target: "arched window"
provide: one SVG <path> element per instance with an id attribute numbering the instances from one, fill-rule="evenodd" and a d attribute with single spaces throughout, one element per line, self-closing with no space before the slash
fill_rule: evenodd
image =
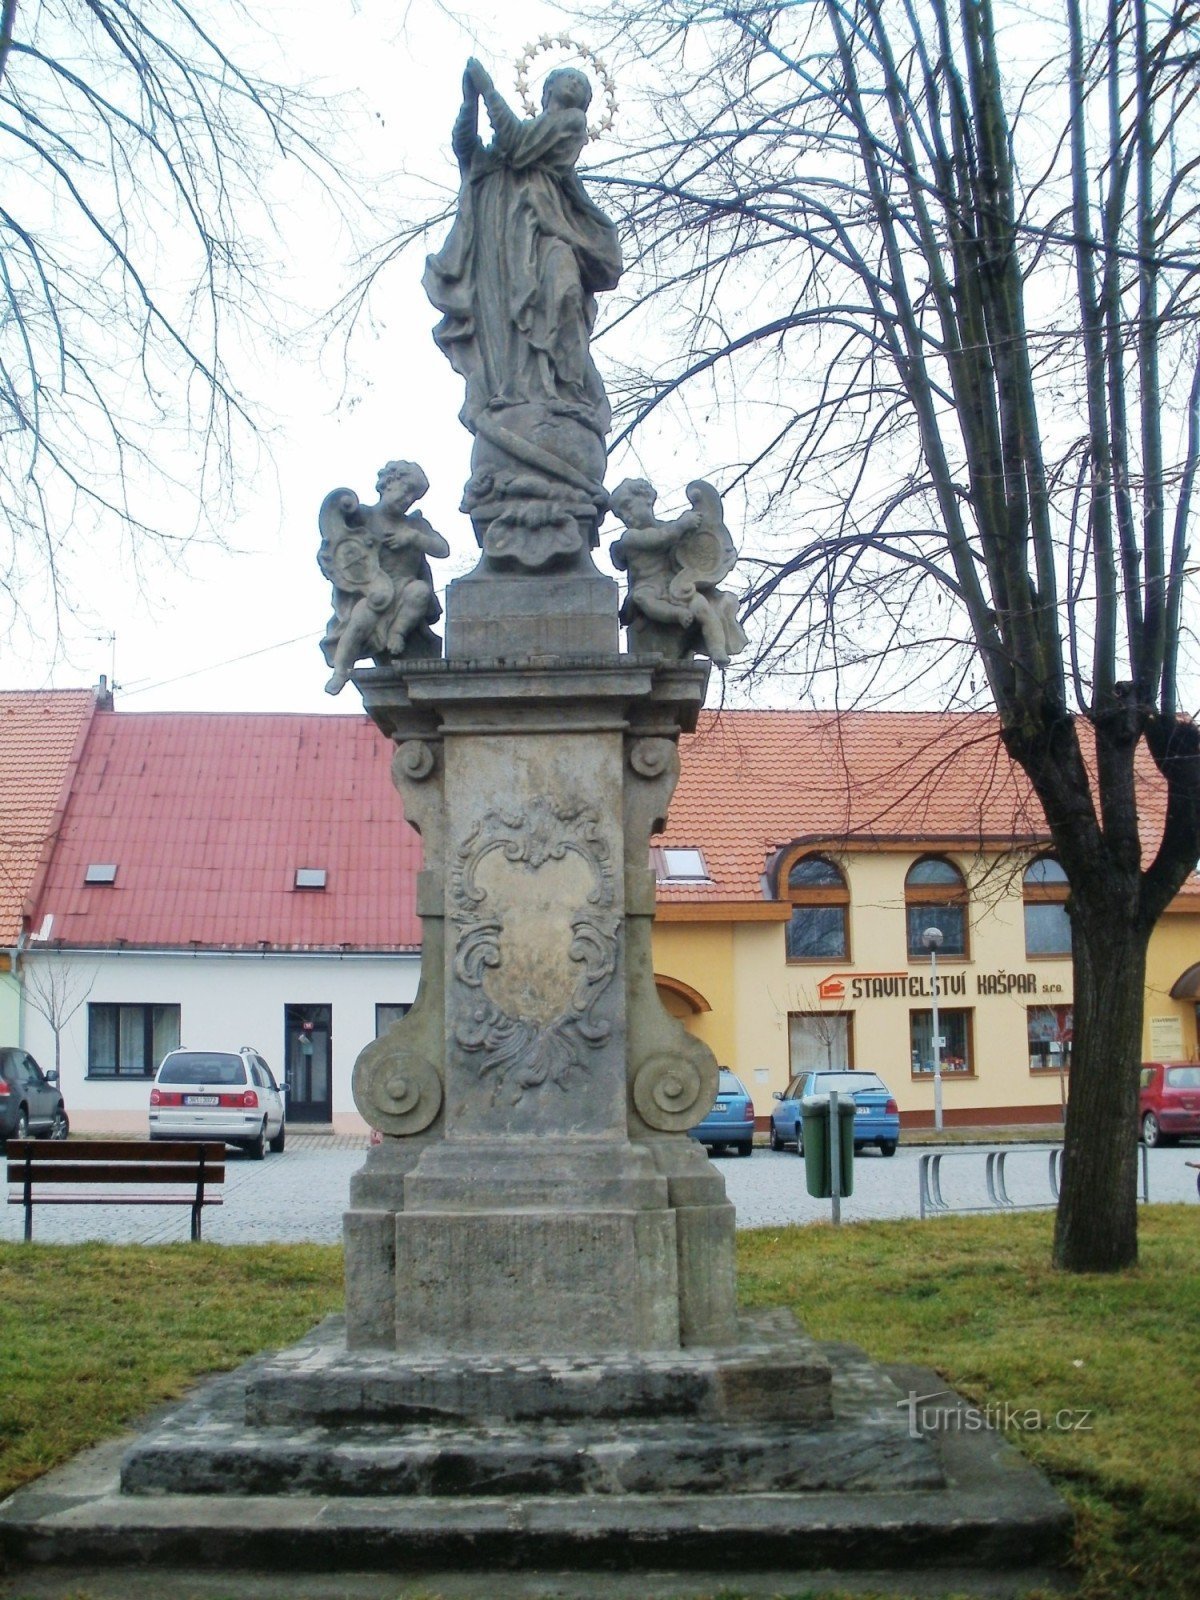
<path id="1" fill-rule="evenodd" d="M 789 961 L 846 960 L 849 954 L 849 892 L 841 870 L 828 858 L 815 854 L 802 857 L 793 863 L 788 873 L 787 894 L 793 906 L 787 930 L 787 957 Z"/>
<path id="2" fill-rule="evenodd" d="M 1052 856 L 1043 856 L 1034 860 L 1025 871 L 1023 881 L 1024 920 L 1026 953 L 1028 958 L 1072 954 L 1071 927 L 1066 904 L 1070 892 L 1067 877 L 1061 865 Z"/>
<path id="3" fill-rule="evenodd" d="M 965 879 L 957 867 L 941 857 L 927 857 L 917 861 L 909 870 L 905 880 L 905 892 L 908 954 L 912 959 L 926 958 L 929 953 L 923 941 L 924 932 L 931 927 L 939 928 L 944 938 L 938 952 L 939 956 L 964 957 L 968 954 L 968 892 Z"/>

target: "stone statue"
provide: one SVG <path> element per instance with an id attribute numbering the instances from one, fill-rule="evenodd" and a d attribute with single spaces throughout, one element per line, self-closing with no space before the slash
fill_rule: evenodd
<path id="1" fill-rule="evenodd" d="M 626 526 L 609 551 L 615 568 L 628 573 L 628 589 L 620 615 L 637 647 L 681 658 L 696 652 L 707 655 L 721 668 L 746 647 L 747 639 L 738 621 L 736 596 L 716 586 L 734 567 L 738 553 L 723 519 L 722 499 L 711 485 L 699 479 L 688 484 L 686 492 L 693 509 L 673 521 L 660 521 L 653 516 L 657 493 L 646 479 L 626 479 L 611 493 L 612 511 Z"/>
<path id="2" fill-rule="evenodd" d="M 340 487 L 325 497 L 319 515 L 321 542 L 317 558 L 321 571 L 334 587 L 334 610 L 320 647 L 333 671 L 325 689 L 335 695 L 344 687 L 357 660 L 369 655 L 380 665 L 400 657 L 439 657 L 441 643 L 429 628 L 441 615 L 428 558 L 444 558 L 450 554 L 448 542 L 419 513 L 409 514 L 411 506 L 428 491 L 428 479 L 416 462 L 392 461 L 382 467 L 377 480 L 378 504 L 363 507 L 354 491 Z"/>
<path id="3" fill-rule="evenodd" d="M 592 88 L 582 71 L 558 68 L 545 78 L 542 114 L 524 121 L 508 106 L 479 62 L 471 59 L 463 79 L 463 103 L 451 135 L 462 178 L 457 217 L 444 247 L 427 261 L 423 287 L 442 317 L 433 337 L 467 385 L 460 419 L 476 439 L 463 504 L 491 566 L 521 570 L 566 565 L 597 541 L 597 523 L 608 502 L 602 485 L 611 408 L 589 350 L 598 292 L 616 287 L 623 266 L 614 223 L 587 197 L 574 165 L 588 137 L 586 114 Z M 481 100 L 494 134 L 486 147 L 477 132 Z"/>

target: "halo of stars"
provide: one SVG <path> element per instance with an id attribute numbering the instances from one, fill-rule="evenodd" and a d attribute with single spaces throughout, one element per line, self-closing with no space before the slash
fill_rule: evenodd
<path id="1" fill-rule="evenodd" d="M 589 139 L 596 140 L 613 127 L 617 106 L 615 85 L 604 64 L 588 47 L 580 44 L 566 34 L 555 36 L 546 34 L 527 46 L 517 63 L 516 89 L 526 116 L 537 116 L 537 110 L 530 92 L 530 73 L 537 56 L 553 51 L 566 51 L 572 60 L 580 60 L 587 64 L 601 85 L 605 107 L 604 113 L 600 120 L 587 126 Z"/>

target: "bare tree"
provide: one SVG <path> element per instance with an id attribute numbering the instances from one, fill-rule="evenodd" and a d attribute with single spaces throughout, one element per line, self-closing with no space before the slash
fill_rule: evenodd
<path id="1" fill-rule="evenodd" d="M 68 1024 L 86 1001 L 95 983 L 96 970 L 86 971 L 76 963 L 57 958 L 31 958 L 27 955 L 24 959 L 23 982 L 26 1002 L 46 1020 L 54 1036 L 54 1070 L 61 1085 L 61 1050 L 62 1036 Z"/>
<path id="2" fill-rule="evenodd" d="M 68 599 L 71 554 L 96 539 L 128 568 L 151 545 L 177 559 L 200 525 L 219 530 L 238 448 L 253 440 L 252 414 L 230 354 L 252 327 L 278 333 L 280 304 L 263 251 L 273 225 L 266 175 L 278 158 L 290 158 L 332 193 L 340 189 L 329 159 L 331 108 L 296 88 L 270 82 L 234 60 L 231 33 L 251 50 L 258 41 L 240 5 L 205 8 L 205 0 L 0 0 L 0 468 L 0 582 L 9 624 L 27 608 L 33 586 L 46 588 L 59 607 Z"/>
<path id="3" fill-rule="evenodd" d="M 1188 555 L 1200 433 L 1197 91 L 1200 73 L 1197 0 L 1070 0 L 1039 15 L 988 0 L 747 0 L 626 0 L 594 14 L 619 26 L 636 74 L 652 74 L 653 133 L 591 176 L 612 208 L 623 199 L 636 265 L 633 296 L 607 335 L 612 352 L 638 350 L 614 383 L 621 440 L 648 438 L 660 407 L 685 407 L 736 442 L 724 488 L 742 481 L 785 553 L 764 562 L 748 605 L 763 631 L 755 668 L 830 675 L 852 688 L 995 705 L 999 737 L 1036 791 L 1071 889 L 1075 1039 L 1055 1261 L 1072 1270 L 1117 1269 L 1136 1261 L 1136 1111 L 1146 953 L 1150 932 L 1200 855 L 1200 733 L 1180 699 Z M 1146 774 L 1157 771 L 1161 817 L 1145 816 Z"/>

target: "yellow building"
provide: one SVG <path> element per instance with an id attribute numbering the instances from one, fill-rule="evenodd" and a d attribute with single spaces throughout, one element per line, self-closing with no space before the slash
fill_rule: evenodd
<path id="1" fill-rule="evenodd" d="M 667 832 L 655 845 L 660 901 L 654 939 L 656 973 L 663 1001 L 743 1079 L 762 1119 L 794 1073 L 814 1065 L 850 1065 L 878 1072 L 895 1095 L 906 1126 L 930 1125 L 933 1117 L 933 965 L 936 960 L 944 1118 L 947 1125 L 1058 1121 L 1069 1089 L 1072 981 L 1065 881 L 1036 802 L 998 743 L 994 718 L 973 714 L 726 712 L 706 718 L 682 748 L 682 774 Z M 1156 930 L 1149 955 L 1143 1058 L 1197 1060 L 1200 987 L 1200 880 L 1178 897 Z"/>

